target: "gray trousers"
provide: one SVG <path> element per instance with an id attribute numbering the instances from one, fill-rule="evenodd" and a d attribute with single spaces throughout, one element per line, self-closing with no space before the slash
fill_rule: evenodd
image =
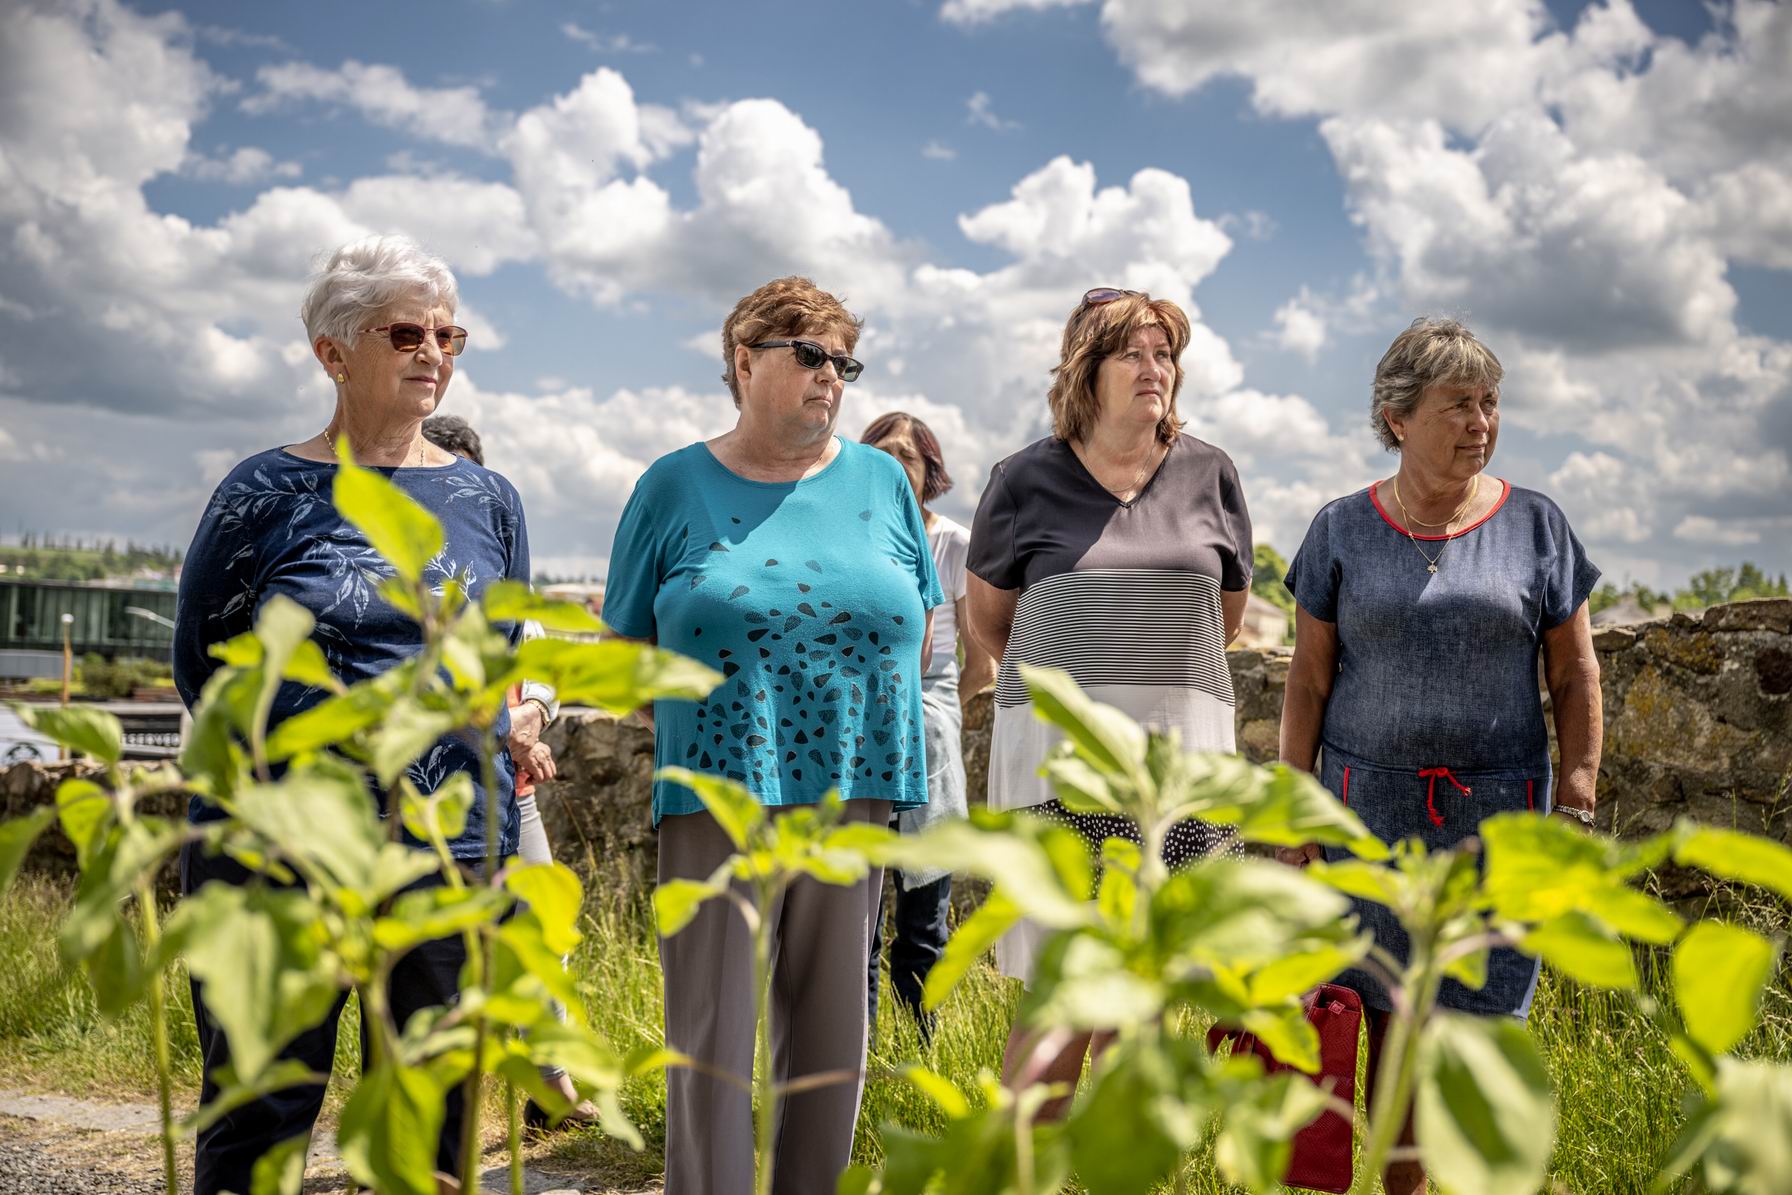
<path id="1" fill-rule="evenodd" d="M 773 1190 L 779 1195 L 826 1195 L 849 1162 L 864 1079 L 867 1007 L 865 965 L 882 885 L 882 869 L 874 868 L 866 879 L 850 887 L 826 885 L 805 876 L 791 885 L 769 915 L 772 938 L 772 986 L 769 1011 L 774 1083 L 823 1072 L 848 1071 L 856 1078 L 789 1096 L 783 1101 L 777 1129 Z M 678 935 L 660 940 L 667 1045 L 713 1068 L 750 1080 L 753 1072 L 755 1037 L 752 938 L 737 907 L 712 899 Z M 754 1133 L 751 1099 L 744 1089 L 686 1066 L 667 1070 L 665 1195 L 750 1195 L 754 1186 Z M 708 812 L 663 817 L 659 829 L 659 879 L 705 879 L 735 850 Z M 887 825 L 891 801 L 852 800 L 846 806 L 847 821 Z"/>

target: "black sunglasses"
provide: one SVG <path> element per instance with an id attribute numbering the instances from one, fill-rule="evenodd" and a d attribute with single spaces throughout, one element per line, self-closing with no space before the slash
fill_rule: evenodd
<path id="1" fill-rule="evenodd" d="M 412 352 L 421 347 L 426 336 L 433 335 L 440 350 L 445 356 L 457 356 L 464 350 L 468 334 L 466 329 L 453 325 L 444 325 L 429 330 L 415 323 L 401 322 L 366 330 L 370 332 L 387 335 L 395 351 Z"/>
<path id="2" fill-rule="evenodd" d="M 839 377 L 845 382 L 853 382 L 861 375 L 864 365 L 850 356 L 830 354 L 824 347 L 811 341 L 796 339 L 779 339 L 762 341 L 746 346 L 752 350 L 786 347 L 791 348 L 799 367 L 816 371 L 831 360 Z"/>

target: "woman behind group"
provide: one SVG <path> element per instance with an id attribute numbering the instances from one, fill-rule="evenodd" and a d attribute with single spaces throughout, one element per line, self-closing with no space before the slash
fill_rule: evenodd
<path id="1" fill-rule="evenodd" d="M 1225 452 L 1183 433 L 1175 404 L 1184 377 L 1179 361 L 1192 329 L 1176 304 L 1131 291 L 1102 288 L 1088 292 L 1067 322 L 1049 396 L 1054 433 L 995 465 L 973 523 L 968 562 L 970 632 L 999 660 L 988 791 L 994 809 L 1026 809 L 1079 830 L 1094 852 L 1107 837 L 1140 838 L 1137 826 L 1120 817 L 1071 814 L 1056 800 L 1038 768 L 1058 736 L 1034 715 L 1018 665 L 1064 668 L 1092 696 L 1155 728 L 1179 730 L 1185 751 L 1234 751 L 1234 697 L 1224 651 L 1242 621 L 1251 574 L 1251 527 L 1237 473 Z M 1078 1081 L 1091 1036 L 1032 1041 L 1016 1027 L 1009 1040 L 1004 1063 L 1009 1081 Z M 1024 921 L 997 942 L 997 962 L 1005 974 L 1029 981 L 1047 931 Z M 1165 845 L 1165 863 L 1176 866 L 1235 841 L 1214 827 L 1191 821 L 1176 826 Z"/>
<path id="2" fill-rule="evenodd" d="M 976 641 L 959 631 L 965 600 L 969 530 L 929 508 L 953 486 L 938 440 L 924 421 L 904 412 L 891 412 L 871 422 L 860 440 L 890 454 L 902 465 L 920 508 L 945 601 L 934 611 L 931 632 L 931 661 L 922 680 L 928 803 L 897 815 L 901 832 L 915 834 L 946 818 L 966 816 L 965 769 L 962 748 L 962 705 L 992 681 L 995 663 Z M 933 1018 L 922 1013 L 921 996 L 926 976 L 942 954 L 948 935 L 951 874 L 944 869 L 899 869 L 890 952 L 891 983 L 896 995 L 915 1017 L 924 1041 L 931 1037 Z M 868 1027 L 876 1037 L 880 963 L 885 918 L 881 904 L 874 919 L 868 979 Z M 964 655 L 962 676 L 958 659 L 961 642 Z"/>
<path id="3" fill-rule="evenodd" d="M 878 825 L 927 801 L 921 697 L 932 608 L 942 600 L 921 515 L 903 471 L 888 455 L 834 435 L 845 385 L 863 369 L 851 356 L 861 325 L 837 299 L 801 277 L 771 281 L 740 301 L 722 326 L 723 375 L 740 414 L 732 431 L 661 457 L 640 479 L 624 510 L 613 548 L 602 618 L 618 635 L 649 640 L 717 667 L 726 677 L 704 702 L 661 701 L 643 715 L 655 729 L 655 763 L 724 775 L 744 785 L 775 814 L 840 790 L 850 820 Z M 792 1195 L 831 1191 L 850 1154 L 863 1080 L 867 1006 L 865 966 L 883 876 L 877 868 L 850 888 L 800 878 L 768 914 L 773 928 L 772 1065 L 775 1083 L 829 1071 L 858 1076 L 789 1095 L 782 1104 L 774 1190 Z M 750 1192 L 754 1184 L 752 1107 L 747 1093 L 717 1073 L 748 1079 L 754 1071 L 755 1015 L 750 931 L 730 902 L 715 901 L 676 935 L 661 940 L 667 1045 L 701 1064 L 668 1071 L 666 1167 L 667 1195 Z M 705 879 L 734 851 L 730 840 L 690 790 L 662 781 L 652 791 L 661 880 Z"/>
<path id="4" fill-rule="evenodd" d="M 182 571 L 174 640 L 174 676 L 182 699 L 191 709 L 218 663 L 208 648 L 250 629 L 261 606 L 276 595 L 294 599 L 317 619 L 313 635 L 338 678 L 351 683 L 378 675 L 414 655 L 422 646 L 419 626 L 379 597 L 377 584 L 390 570 L 358 530 L 339 515 L 331 501 L 337 438 L 346 437 L 357 462 L 376 469 L 442 521 L 446 548 L 428 567 L 435 583 L 459 580 L 476 597 L 491 580 L 530 577 L 528 545 L 521 500 L 507 480 L 425 441 L 420 426 L 440 403 L 467 332 L 452 324 L 458 288 L 446 265 L 403 237 L 374 237 L 339 248 L 313 281 L 301 311 L 315 356 L 335 387 L 335 411 L 322 431 L 305 441 L 261 452 L 237 465 L 217 488 L 201 520 Z M 196 1195 L 250 1190 L 253 1164 L 269 1147 L 310 1130 L 325 1096 L 322 1084 L 284 1089 L 234 1109 L 197 1134 Z M 400 1027 L 419 1009 L 453 1003 L 465 954 L 459 935 L 423 944 L 401 957 L 392 971 L 389 1006 Z M 480 788 L 477 743 L 449 733 L 409 769 L 410 779 L 425 793 L 462 771 Z M 181 856 L 182 892 L 190 894 L 209 881 L 239 884 L 266 882 L 230 858 L 186 847 Z M 228 1043 L 196 983 L 193 998 L 204 1066 L 203 1103 L 219 1092 L 216 1074 L 229 1063 Z M 320 1074 L 330 1072 L 342 1000 L 326 1018 L 282 1052 Z M 483 862 L 486 800 L 479 791 L 450 852 L 471 872 Z M 516 850 L 518 827 L 512 760 L 500 752 L 497 771 L 501 853 Z M 437 1151 L 437 1168 L 454 1174 L 464 1115 L 460 1088 L 450 1093 Z M 277 693 L 269 723 L 277 723 L 319 703 L 328 692 L 287 682 Z M 195 796 L 188 816 L 198 823 L 223 816 L 214 806 Z M 499 738 L 510 734 L 510 718 L 499 717 Z M 444 882 L 434 875 L 417 886 Z"/>
<path id="5" fill-rule="evenodd" d="M 1499 432 L 1501 364 L 1465 327 L 1454 320 L 1419 319 L 1397 337 L 1376 368 L 1370 419 L 1380 443 L 1400 456 L 1396 474 L 1320 509 L 1285 579 L 1298 604 L 1296 638 L 1283 711 L 1280 758 L 1318 778 L 1387 843 L 1417 836 L 1431 849 L 1449 848 L 1476 833 L 1483 818 L 1507 811 L 1551 811 L 1591 824 L 1602 734 L 1600 695 L 1586 600 L 1599 578 L 1562 512 L 1549 498 L 1486 475 Z M 1538 974 L 1537 962 L 1511 950 L 1495 950 L 1479 992 L 1446 979 L 1439 997 L 1442 1007 L 1490 1015 L 1527 1016 Z M 1390 996 L 1373 976 L 1352 969 L 1340 980 L 1362 992 L 1369 1016 L 1370 1074 L 1374 1075 L 1391 1008 Z M 1382 947 L 1404 958 L 1408 940 L 1383 906 L 1357 901 L 1357 913 Z M 1552 793 L 1550 746 L 1537 684 L 1540 650 L 1564 769 Z M 1392 1164 L 1383 1179 L 1388 1195 L 1425 1191 L 1426 1175 L 1417 1161 Z M 1277 852 L 1296 866 L 1321 856 L 1318 845 Z"/>

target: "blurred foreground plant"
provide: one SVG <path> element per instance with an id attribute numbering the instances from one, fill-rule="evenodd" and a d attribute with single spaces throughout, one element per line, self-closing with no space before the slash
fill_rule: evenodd
<path id="1" fill-rule="evenodd" d="M 539 1064 L 560 1065 L 599 1106 L 604 1130 L 640 1148 L 642 1139 L 622 1112 L 617 1091 L 628 1078 L 666 1062 L 661 1050 L 623 1059 L 584 1024 L 583 1000 L 560 960 L 579 940 L 580 881 L 565 866 L 508 864 L 498 856 L 497 727 L 509 688 L 525 677 L 555 685 L 564 701 L 625 712 L 660 697 L 704 697 L 720 675 L 680 656 L 636 643 L 538 638 L 515 649 L 502 627 L 532 618 L 553 629 L 594 633 L 602 625 L 579 605 L 541 601 L 518 582 L 493 583 L 475 601 L 457 581 L 433 589 L 423 570 L 444 544 L 438 522 L 377 472 L 357 467 L 341 448 L 333 502 L 390 565 L 379 593 L 422 627 L 421 651 L 378 677 L 347 687 L 328 668 L 306 609 L 279 596 L 261 606 L 253 631 L 212 648 L 223 664 L 208 682 L 177 765 L 125 767 L 117 720 L 95 709 L 15 707 L 37 730 L 106 766 L 102 779 L 66 779 L 55 806 L 0 825 L 0 890 L 11 880 L 31 843 L 54 817 L 76 846 L 81 876 L 75 906 L 58 932 L 62 958 L 85 969 L 107 1016 L 148 999 L 157 1058 L 166 1191 L 176 1193 L 175 1143 L 244 1103 L 282 1088 L 328 1079 L 278 1055 L 295 1037 L 323 1020 L 346 990 L 358 993 L 371 1048 L 342 1112 L 337 1140 L 354 1180 L 380 1192 L 435 1195 L 435 1158 L 447 1092 L 464 1083 L 468 1109 L 459 1180 L 463 1191 L 478 1190 L 478 1108 L 486 1075 L 503 1079 L 509 1118 L 512 1191 L 522 1191 L 518 1091 L 560 1116 L 568 1103 L 539 1079 Z M 173 1123 L 161 976 L 182 957 L 229 1041 L 231 1063 L 217 1099 Z M 385 985 L 398 958 L 422 942 L 456 934 L 468 947 L 458 1002 L 395 1023 Z M 453 732 L 479 743 L 486 832 L 484 867 L 474 874 L 451 856 L 447 842 L 463 832 L 476 788 L 464 773 L 423 794 L 406 770 L 442 736 Z M 165 925 L 157 924 L 154 876 L 185 845 L 226 854 L 266 881 L 240 887 L 212 882 L 177 904 Z M 280 1143 L 257 1163 L 252 1195 L 298 1192 L 308 1136 Z M 225 816 L 199 825 L 136 812 L 145 797 L 196 793 Z M 278 688 L 290 682 L 326 692 L 320 702 L 271 729 L 266 723 Z M 550 995 L 573 1014 L 564 1026 L 548 1012 Z M 386 793 L 384 817 L 371 794 Z M 434 874 L 439 885 L 411 887 Z"/>

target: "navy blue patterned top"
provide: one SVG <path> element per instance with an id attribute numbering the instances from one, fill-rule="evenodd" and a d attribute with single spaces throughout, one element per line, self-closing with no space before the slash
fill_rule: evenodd
<path id="1" fill-rule="evenodd" d="M 203 515 L 182 569 L 174 638 L 174 678 L 182 699 L 191 708 L 219 662 L 208 655 L 208 647 L 250 629 L 262 604 L 279 593 L 299 602 L 317 619 L 313 635 L 337 677 L 350 684 L 378 675 L 416 653 L 421 648 L 421 628 L 378 596 L 377 587 L 392 571 L 331 503 L 334 463 L 313 462 L 274 448 L 239 463 L 219 485 Z M 377 469 L 443 523 L 446 545 L 425 571 L 437 584 L 456 577 L 475 597 L 493 580 L 530 578 L 528 542 L 521 500 L 515 488 L 499 474 L 459 458 L 445 466 Z M 456 858 L 483 857 L 485 804 L 477 746 L 465 736 L 446 735 L 409 768 L 409 776 L 422 792 L 431 792 L 456 771 L 471 774 L 477 791 L 464 831 L 449 844 Z M 514 765 L 506 751 L 495 752 L 503 818 L 499 845 L 506 856 L 516 851 L 519 817 L 514 797 Z M 324 700 L 326 691 L 288 682 L 277 693 L 269 723 L 275 724 Z M 215 819 L 220 812 L 195 796 L 188 813 L 194 821 Z M 508 733 L 508 713 L 500 716 L 498 742 Z"/>
<path id="2" fill-rule="evenodd" d="M 1417 537 L 1430 557 L 1441 555 L 1435 574 L 1399 525 L 1382 507 L 1373 486 L 1322 507 L 1287 572 L 1286 585 L 1311 616 L 1338 625 L 1338 672 L 1325 715 L 1322 743 L 1397 768 L 1437 760 L 1456 769 L 1548 766 L 1549 752 L 1537 672 L 1543 633 L 1567 620 L 1585 602 L 1600 577 L 1558 506 L 1542 493 L 1510 486 L 1487 516 L 1449 539 Z"/>
<path id="3" fill-rule="evenodd" d="M 1507 812 L 1548 812 L 1553 796 L 1549 743 L 1540 694 L 1538 663 L 1544 632 L 1564 623 L 1583 606 L 1599 577 L 1559 507 L 1541 493 L 1508 486 L 1487 516 L 1449 538 L 1416 536 L 1424 554 L 1383 506 L 1374 486 L 1322 507 L 1289 569 L 1286 583 L 1306 613 L 1337 626 L 1338 671 L 1324 714 L 1317 777 L 1385 843 L 1417 838 L 1432 850 L 1455 848 L 1489 816 Z M 1448 978 L 1439 993 L 1441 1006 L 1482 1015 L 1527 1015 L 1537 983 L 1538 963 L 1512 949 L 1491 951 L 1484 985 L 1474 990 Z M 1404 962 L 1409 942 L 1397 919 L 1382 905 L 1354 898 L 1353 911 L 1379 944 Z M 1350 968 L 1338 980 L 1360 991 L 1369 1007 L 1391 1009 L 1393 1001 L 1373 974 Z M 1332 861 L 1346 856 L 1335 846 L 1325 852 Z"/>
<path id="4" fill-rule="evenodd" d="M 638 482 L 620 520 L 610 561 L 603 620 L 619 634 L 648 639 L 717 668 L 726 678 L 704 701 L 656 701 L 656 767 L 679 766 L 734 778 L 769 806 L 816 803 L 833 787 L 846 799 L 887 799 L 899 810 L 927 803 L 920 664 L 927 610 L 944 601 L 918 506 L 899 463 L 882 451 L 842 439 L 838 456 L 816 475 L 785 484 L 747 480 L 728 469 L 700 442 L 656 460 Z M 654 785 L 654 817 L 695 813 L 704 807 L 687 788 L 659 781 Z"/>

